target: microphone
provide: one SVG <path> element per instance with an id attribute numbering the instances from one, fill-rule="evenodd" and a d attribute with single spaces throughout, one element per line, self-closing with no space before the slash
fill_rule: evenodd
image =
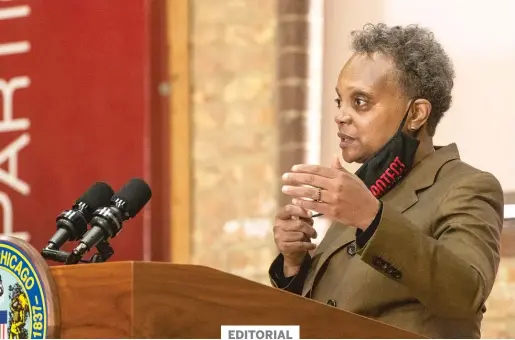
<path id="1" fill-rule="evenodd" d="M 139 212 L 146 204 L 152 196 L 151 190 L 147 183 L 140 179 L 136 178 L 131 180 L 111 198 L 110 206 L 97 209 L 94 213 L 90 223 L 91 227 L 84 235 L 80 241 L 80 243 L 72 252 L 75 262 L 79 259 L 88 251 L 99 244 L 101 241 L 105 241 L 116 236 L 121 231 L 123 222 L 136 216 Z"/>
<path id="2" fill-rule="evenodd" d="M 97 182 L 90 187 L 79 199 L 77 199 L 71 210 L 65 210 L 57 217 L 56 222 L 57 230 L 54 235 L 50 238 L 46 249 L 58 250 L 64 243 L 70 240 L 78 240 L 83 236 L 87 229 L 87 225 L 91 220 L 93 216 L 93 212 L 99 208 L 108 205 L 114 193 L 113 189 L 107 184 L 103 182 Z"/>

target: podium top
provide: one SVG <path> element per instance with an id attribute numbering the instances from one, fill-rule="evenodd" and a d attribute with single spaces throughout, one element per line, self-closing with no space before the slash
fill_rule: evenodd
<path id="1" fill-rule="evenodd" d="M 300 337 L 307 338 L 420 338 L 420 336 L 388 325 L 274 288 L 263 285 L 217 270 L 202 266 L 144 262 L 115 262 L 48 267 L 41 255 L 31 246 L 23 240 L 5 236 L 0 238 L 0 322 L 5 338 L 125 338 L 220 338 L 221 326 L 236 325 L 287 325 L 300 326 Z"/>
<path id="2" fill-rule="evenodd" d="M 114 262 L 106 263 L 51 267 L 59 293 L 62 317 L 62 336 L 68 338 L 82 337 L 95 338 L 221 338 L 221 325 L 299 325 L 301 338 L 423 338 L 418 335 L 308 299 L 210 268 L 201 266 L 150 262 Z M 76 298 L 79 291 L 80 299 Z"/>

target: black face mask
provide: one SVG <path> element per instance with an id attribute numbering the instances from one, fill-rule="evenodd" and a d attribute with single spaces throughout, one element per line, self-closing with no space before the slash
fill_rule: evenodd
<path id="1" fill-rule="evenodd" d="M 420 141 L 415 138 L 417 135 L 411 136 L 402 131 L 412 104 L 415 101 L 412 101 L 396 133 L 390 139 L 374 156 L 369 159 L 356 171 L 356 175 L 361 179 L 373 194 L 378 199 L 391 190 L 395 185 L 401 181 L 412 168 L 416 151 L 419 145 Z"/>

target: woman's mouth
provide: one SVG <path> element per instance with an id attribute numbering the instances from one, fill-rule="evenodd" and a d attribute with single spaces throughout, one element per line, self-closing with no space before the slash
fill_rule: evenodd
<path id="1" fill-rule="evenodd" d="M 347 147 L 354 142 L 355 138 L 349 136 L 343 133 L 339 132 L 337 134 L 340 139 L 340 143 L 339 145 L 342 149 Z"/>

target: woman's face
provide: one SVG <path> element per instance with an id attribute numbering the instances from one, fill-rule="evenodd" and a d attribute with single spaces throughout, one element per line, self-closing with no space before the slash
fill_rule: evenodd
<path id="1" fill-rule="evenodd" d="M 335 121 L 338 127 L 338 135 L 340 139 L 340 146 L 344 160 L 349 163 L 354 162 L 362 163 L 376 153 L 396 132 L 409 105 L 409 101 L 405 96 L 396 81 L 394 65 L 390 59 L 380 54 L 367 55 L 363 54 L 354 54 L 340 72 L 336 88 L 337 96 L 336 103 L 339 108 L 339 112 L 335 117 Z"/>

